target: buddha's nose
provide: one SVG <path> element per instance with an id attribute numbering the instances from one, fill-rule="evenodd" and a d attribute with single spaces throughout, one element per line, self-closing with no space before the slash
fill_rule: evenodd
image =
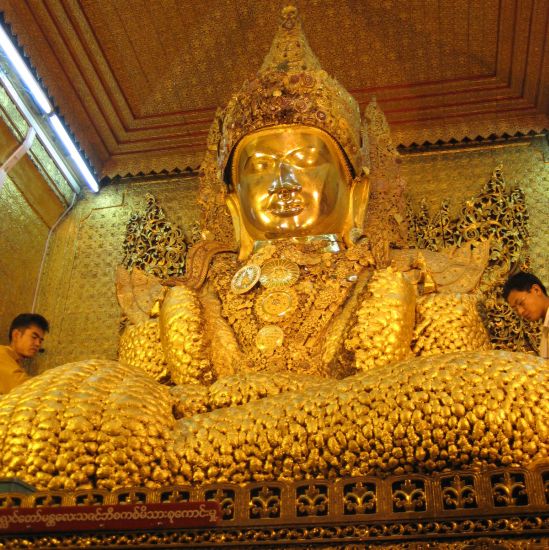
<path id="1" fill-rule="evenodd" d="M 300 191 L 302 187 L 297 181 L 293 172 L 292 167 L 284 163 L 280 163 L 279 172 L 278 176 L 269 189 L 269 193 L 272 194 L 276 193 L 280 195 L 284 195 L 293 192 Z"/>

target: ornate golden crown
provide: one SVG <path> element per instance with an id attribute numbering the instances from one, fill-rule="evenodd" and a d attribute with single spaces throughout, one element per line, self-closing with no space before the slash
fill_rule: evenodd
<path id="1" fill-rule="evenodd" d="M 357 102 L 338 82 L 323 70 L 304 36 L 296 7 L 288 6 L 282 10 L 281 22 L 269 52 L 255 78 L 245 82 L 242 88 L 231 99 L 222 115 L 221 135 L 218 144 L 218 159 L 220 168 L 224 170 L 235 146 L 241 138 L 254 131 L 270 126 L 294 124 L 317 127 L 331 135 L 344 151 L 356 175 L 360 175 L 363 164 L 360 133 L 360 110 Z"/>

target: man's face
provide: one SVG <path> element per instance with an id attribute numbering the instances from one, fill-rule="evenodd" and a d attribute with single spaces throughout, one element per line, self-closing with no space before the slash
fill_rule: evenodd
<path id="1" fill-rule="evenodd" d="M 38 353 L 44 339 L 45 333 L 41 328 L 35 325 L 32 325 L 23 329 L 15 329 L 12 333 L 11 346 L 18 355 L 25 358 L 29 358 L 32 357 Z"/>
<path id="2" fill-rule="evenodd" d="M 329 136 L 315 129 L 303 127 L 295 127 L 267 129 L 247 136 L 239 146 L 234 159 L 233 179 L 244 222 L 249 233 L 255 240 L 336 233 L 340 233 L 340 226 L 345 219 L 349 202 L 349 188 L 346 174 L 337 146 Z"/>
<path id="3" fill-rule="evenodd" d="M 528 291 L 512 290 L 511 291 L 508 296 L 508 303 L 518 315 L 530 321 L 537 321 L 545 315 L 545 296 L 539 285 L 535 284 Z"/>

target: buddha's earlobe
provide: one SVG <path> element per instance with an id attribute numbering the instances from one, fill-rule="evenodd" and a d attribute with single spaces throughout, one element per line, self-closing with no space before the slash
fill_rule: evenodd
<path id="1" fill-rule="evenodd" d="M 361 237 L 363 231 L 364 219 L 368 204 L 369 198 L 369 178 L 365 173 L 354 178 L 351 185 L 349 201 L 350 201 L 348 218 L 344 234 L 344 239 L 348 247 L 351 246 L 356 239 L 359 232 Z"/>
<path id="2" fill-rule="evenodd" d="M 239 201 L 235 193 L 229 193 L 226 197 L 226 203 L 232 218 L 235 238 L 239 251 L 239 259 L 242 260 L 247 258 L 252 253 L 253 247 L 253 240 L 249 234 L 245 226 L 242 215 L 241 206 Z"/>

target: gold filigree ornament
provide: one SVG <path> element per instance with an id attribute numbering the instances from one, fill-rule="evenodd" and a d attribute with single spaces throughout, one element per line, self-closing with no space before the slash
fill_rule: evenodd
<path id="1" fill-rule="evenodd" d="M 265 262 L 261 270 L 261 275 L 259 279 L 260 283 L 267 288 L 271 288 L 291 286 L 295 284 L 299 278 L 300 272 L 299 266 L 294 262 L 283 259 L 273 259 Z"/>
<path id="2" fill-rule="evenodd" d="M 231 282 L 231 290 L 237 294 L 244 294 L 254 287 L 260 279 L 262 270 L 257 264 L 248 264 L 239 269 L 235 274 Z"/>
<path id="3" fill-rule="evenodd" d="M 269 289 L 264 292 L 256 299 L 255 308 L 257 315 L 263 320 L 270 323 L 282 321 L 280 320 L 294 312 L 297 306 L 298 300 L 297 294 L 293 288 L 289 287 L 281 287 L 283 288 Z"/>
<path id="4" fill-rule="evenodd" d="M 284 333 L 282 329 L 275 325 L 267 325 L 258 331 L 256 338 L 256 346 L 261 352 L 267 355 L 273 353 L 276 348 L 282 346 L 284 339 Z"/>

